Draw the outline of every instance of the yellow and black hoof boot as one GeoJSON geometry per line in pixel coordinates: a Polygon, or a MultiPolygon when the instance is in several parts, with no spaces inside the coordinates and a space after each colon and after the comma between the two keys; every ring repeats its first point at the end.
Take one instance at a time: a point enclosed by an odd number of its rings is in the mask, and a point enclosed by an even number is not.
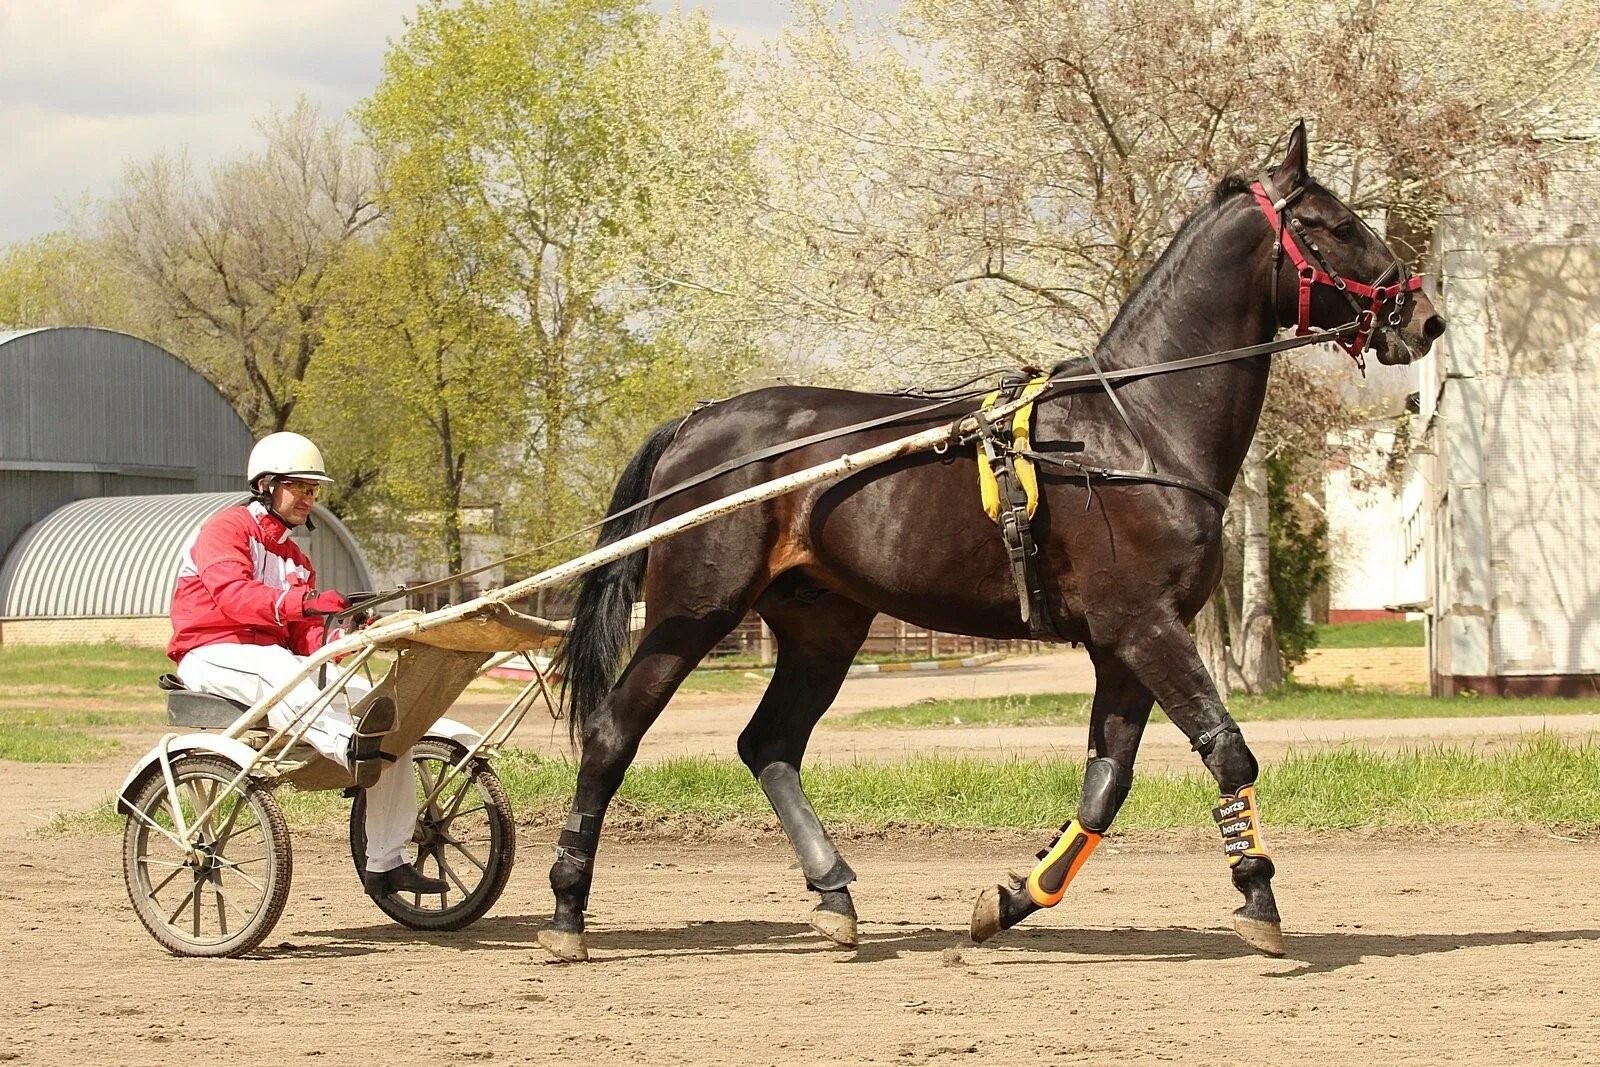
{"type": "Polygon", "coordinates": [[[855,948],[858,944],[858,919],[852,915],[845,915],[819,906],[810,913],[809,924],[815,931],[834,944],[846,948],[855,948]]]}
{"type": "Polygon", "coordinates": [[[1053,907],[1062,899],[1069,885],[1102,839],[1102,834],[1084,829],[1076,819],[1065,826],[1051,847],[1039,854],[1039,862],[1029,874],[1026,883],[1027,894],[1034,904],[1041,908],[1053,907]]]}

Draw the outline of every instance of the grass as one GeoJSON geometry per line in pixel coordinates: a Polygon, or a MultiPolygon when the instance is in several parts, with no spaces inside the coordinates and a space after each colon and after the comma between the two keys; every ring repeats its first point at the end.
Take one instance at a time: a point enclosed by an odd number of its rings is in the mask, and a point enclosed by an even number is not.
{"type": "Polygon", "coordinates": [[[20,725],[0,719],[0,760],[39,763],[72,763],[93,761],[120,749],[120,744],[114,740],[104,739],[79,731],[52,726],[20,725]]]}
{"type": "MultiPolygon", "coordinates": [[[[1236,696],[1228,709],[1238,721],[1428,718],[1479,716],[1600,714],[1600,700],[1549,698],[1508,699],[1471,697],[1442,698],[1368,690],[1290,685],[1268,697],[1236,696]]],[[[1090,694],[1058,693],[928,701],[865,711],[831,724],[846,729],[970,726],[1016,726],[1081,725],[1089,722],[1090,694]]]]}
{"type": "Polygon", "coordinates": [[[127,690],[156,694],[156,677],[173,669],[173,665],[162,651],[107,643],[98,645],[71,645],[40,647],[0,647],[0,683],[5,691],[14,692],[37,687],[61,695],[95,695],[127,690]]]}
{"type": "Polygon", "coordinates": [[[1425,647],[1424,624],[1422,620],[1385,620],[1381,621],[1334,624],[1322,624],[1314,627],[1316,637],[1315,648],[1425,647]]]}
{"type": "MultiPolygon", "coordinates": [[[[1392,753],[1350,748],[1289,756],[1268,766],[1259,783],[1268,825],[1320,828],[1463,825],[1500,821],[1593,830],[1600,826],[1600,744],[1570,742],[1550,734],[1540,734],[1496,755],[1439,747],[1392,753]]],[[[1081,786],[1081,761],[1008,761],[929,756],[890,763],[824,765],[806,771],[806,788],[824,819],[861,826],[930,825],[942,827],[1021,828],[1057,825],[1074,809],[1081,786]]],[[[765,799],[741,763],[695,756],[638,766],[629,771],[619,796],[620,805],[643,814],[721,818],[771,815],[765,799]]],[[[1207,774],[1139,776],[1117,823],[1123,829],[1164,829],[1196,825],[1216,802],[1216,784],[1207,774]]],[[[497,765],[518,811],[564,812],[574,787],[574,767],[568,762],[509,752],[497,765]]]]}
{"type": "Polygon", "coordinates": [[[120,743],[84,731],[160,723],[161,698],[155,684],[157,676],[171,669],[171,663],[160,650],[103,644],[42,647],[0,647],[0,761],[71,763],[96,760],[121,749],[120,743]]]}
{"type": "MultiPolygon", "coordinates": [[[[1266,826],[1304,829],[1474,827],[1487,823],[1529,825],[1591,835],[1600,827],[1600,744],[1572,742],[1541,733],[1497,754],[1436,747],[1387,754],[1356,747],[1289,756],[1266,767],[1259,782],[1266,826]]],[[[806,772],[806,785],[820,815],[829,822],[855,827],[1049,828],[1072,813],[1082,784],[1080,760],[997,762],[971,758],[921,757],[888,764],[860,763],[816,767],[806,772]]],[[[722,820],[744,818],[771,819],[770,807],[745,768],[735,761],[694,756],[631,768],[618,797],[617,810],[645,816],[722,820]]],[[[1116,823],[1120,830],[1160,830],[1204,825],[1217,790],[1209,775],[1195,773],[1139,776],[1116,823]]],[[[573,792],[574,764],[509,750],[496,763],[518,815],[560,818],[573,792]]],[[[299,794],[283,793],[291,823],[342,821],[348,808],[336,793],[299,794]]],[[[52,833],[113,831],[120,823],[107,804],[93,811],[60,817],[46,828],[52,833]]]]}

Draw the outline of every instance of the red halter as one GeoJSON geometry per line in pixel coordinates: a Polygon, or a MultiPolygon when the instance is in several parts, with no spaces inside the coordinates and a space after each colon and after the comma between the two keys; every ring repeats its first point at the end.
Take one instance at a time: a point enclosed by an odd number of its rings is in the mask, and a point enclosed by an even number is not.
{"type": "MultiPolygon", "coordinates": [[[[1298,279],[1297,336],[1311,333],[1311,298],[1314,285],[1325,285],[1342,293],[1356,313],[1356,331],[1350,339],[1336,341],[1364,371],[1364,349],[1387,308],[1386,323],[1393,327],[1400,327],[1405,295],[1421,289],[1421,276],[1409,276],[1398,259],[1373,285],[1349,279],[1336,273],[1302,231],[1299,236],[1318,261],[1314,265],[1285,228],[1284,219],[1289,198],[1275,202],[1262,181],[1251,182],[1250,190],[1272,226],[1279,252],[1287,254],[1296,270],[1298,279]],[[1397,269],[1402,280],[1390,285],[1380,284],[1397,269]],[[1357,298],[1364,298],[1368,303],[1364,308],[1357,298]]],[[[1291,218],[1292,229],[1301,230],[1299,220],[1291,218]]],[[[1276,290],[1276,268],[1273,277],[1276,290]]]]}

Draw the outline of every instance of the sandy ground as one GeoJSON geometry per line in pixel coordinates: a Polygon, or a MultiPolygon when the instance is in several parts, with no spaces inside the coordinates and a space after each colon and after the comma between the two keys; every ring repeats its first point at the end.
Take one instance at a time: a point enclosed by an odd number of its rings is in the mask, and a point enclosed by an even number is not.
{"type": "MultiPolygon", "coordinates": [[[[1027,866],[1032,835],[934,835],[845,842],[859,881],[863,944],[855,953],[825,947],[803,923],[810,904],[786,844],[772,834],[699,845],[661,839],[607,840],[592,902],[590,965],[550,964],[532,941],[547,912],[550,827],[522,827],[520,862],[497,909],[459,934],[419,935],[388,922],[359,892],[343,843],[331,830],[295,829],[295,880],[286,914],[257,956],[236,962],[171,959],[141,929],[125,897],[116,837],[40,837],[34,829],[56,812],[82,810],[115,788],[136,747],[111,760],[79,766],[0,764],[0,1063],[58,1064],[304,1061],[406,1062],[783,1063],[1529,1063],[1600,1063],[1600,844],[1533,835],[1397,839],[1368,834],[1274,835],[1289,958],[1256,957],[1224,927],[1236,899],[1210,829],[1108,840],[1058,908],[980,948],[964,937],[972,896],[1008,869],[1027,866]]],[[[1593,715],[1542,719],[1505,718],[1252,724],[1249,738],[1267,757],[1294,747],[1348,742],[1494,744],[1541,725],[1581,734],[1600,729],[1593,715]]],[[[835,714],[934,696],[1088,689],[1082,654],[1063,653],[970,672],[852,679],[835,714]]],[[[1083,729],[817,732],[819,758],[883,757],[937,748],[998,754],[1082,753],[1083,729]]],[[[683,697],[646,741],[645,759],[687,750],[729,754],[756,695],[683,697]]],[[[1178,732],[1163,720],[1151,725],[1144,764],[1193,765],[1178,732]]],[[[545,724],[528,724],[517,743],[560,747],[545,724]]]]}
{"type": "Polygon", "coordinates": [[[136,923],[122,891],[114,838],[10,840],[0,899],[8,919],[0,938],[0,1058],[31,1064],[482,1061],[632,1063],[1374,1063],[1593,1063],[1600,1060],[1600,848],[1558,841],[1373,843],[1346,836],[1278,840],[1279,894],[1290,935],[1286,960],[1258,958],[1222,927],[1235,900],[1221,857],[1201,833],[1103,846],[1058,909],[979,948],[963,936],[971,896],[1019,857],[1016,841],[883,841],[851,844],[864,942],[855,953],[823,947],[802,922],[809,900],[779,841],[691,846],[659,842],[612,843],[602,854],[591,925],[591,964],[549,964],[532,941],[547,908],[546,850],[529,846],[497,911],[460,934],[420,936],[388,923],[358,892],[339,842],[311,832],[298,835],[294,892],[285,916],[259,956],[241,961],[184,961],[165,956],[136,923]]]}

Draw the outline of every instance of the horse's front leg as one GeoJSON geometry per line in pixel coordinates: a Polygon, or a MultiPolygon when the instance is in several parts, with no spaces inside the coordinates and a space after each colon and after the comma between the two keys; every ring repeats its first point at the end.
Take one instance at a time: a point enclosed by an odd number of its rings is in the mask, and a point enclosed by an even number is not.
{"type": "Polygon", "coordinates": [[[1029,875],[983,890],[975,904],[970,925],[971,937],[979,943],[1020,922],[1035,911],[1058,904],[1072,880],[1108,830],[1131,785],[1134,761],[1153,702],[1152,695],[1119,660],[1091,648],[1090,653],[1096,667],[1096,686],[1091,713],[1087,764],[1077,817],[1065,824],[1050,845],[1038,854],[1036,864],[1029,875]]]}
{"type": "Polygon", "coordinates": [[[1217,782],[1223,798],[1213,813],[1224,836],[1224,851],[1232,868],[1232,882],[1246,900],[1234,913],[1234,930],[1252,947],[1269,956],[1281,956],[1284,950],[1279,915],[1271,884],[1275,870],[1262,841],[1256,795],[1259,765],[1245,742],[1240,728],[1229,715],[1186,627],[1173,616],[1164,617],[1146,615],[1119,635],[1116,652],[1161,704],[1171,720],[1184,732],[1217,782]]]}

